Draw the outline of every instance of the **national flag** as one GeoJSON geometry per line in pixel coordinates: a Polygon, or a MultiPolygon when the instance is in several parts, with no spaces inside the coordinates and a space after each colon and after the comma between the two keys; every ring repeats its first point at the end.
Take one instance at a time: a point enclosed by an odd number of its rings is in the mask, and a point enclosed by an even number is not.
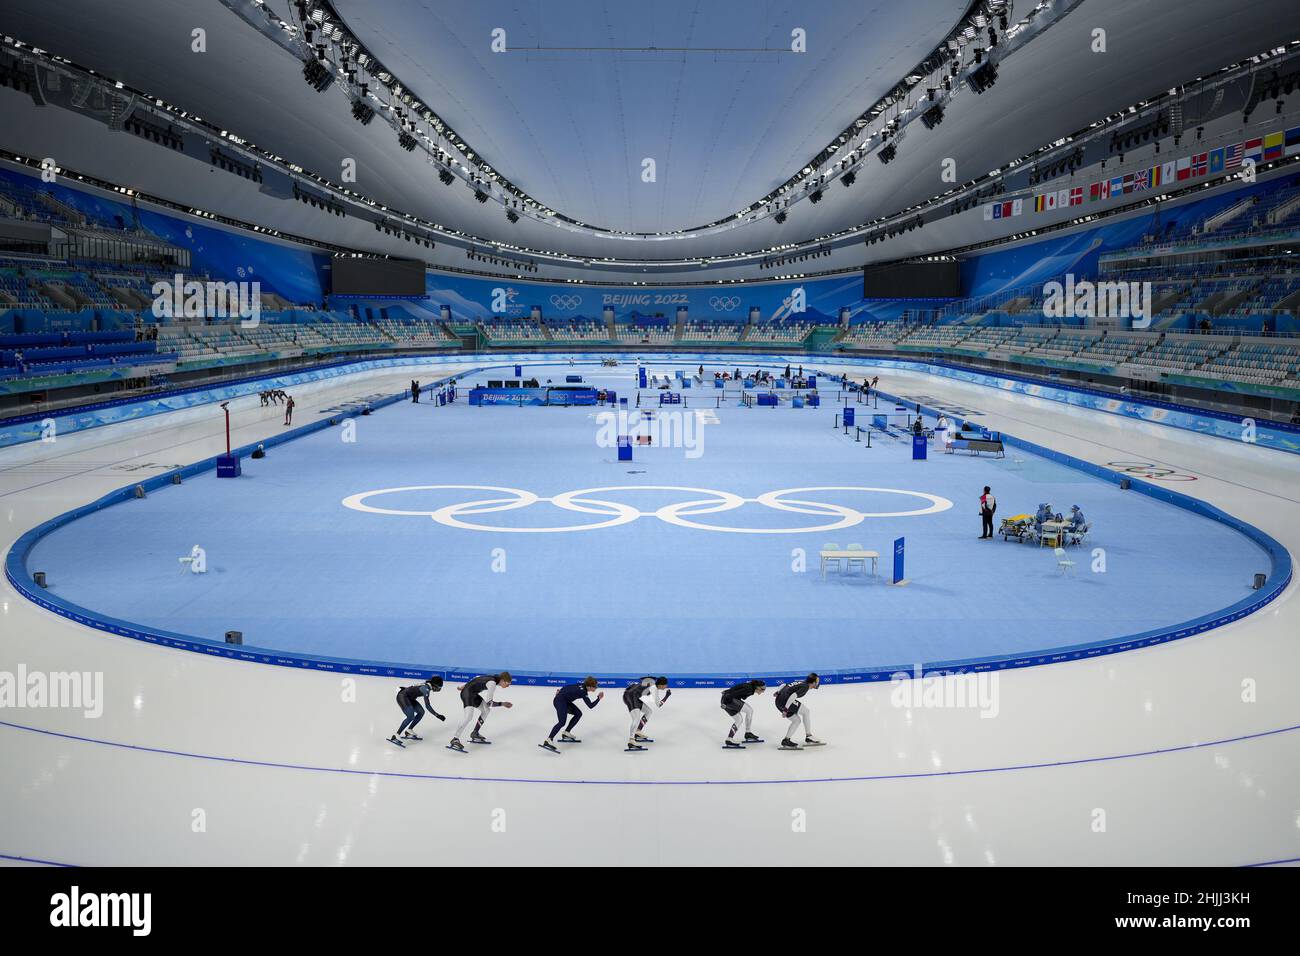
{"type": "Polygon", "coordinates": [[[1062,189],[1057,192],[1057,208],[1066,208],[1069,204],[1069,197],[1070,191],[1067,189],[1062,189]]]}
{"type": "Polygon", "coordinates": [[[1043,197],[1045,200],[1045,208],[1048,212],[1057,208],[1057,193],[1053,192],[1049,192],[1043,197]]]}
{"type": "Polygon", "coordinates": [[[1262,138],[1257,138],[1246,141],[1243,145],[1243,161],[1248,160],[1258,163],[1261,161],[1263,152],[1263,142],[1262,138]]]}
{"type": "Polygon", "coordinates": [[[1284,152],[1286,156],[1294,155],[1300,152],[1300,126],[1285,130],[1284,152]]]}
{"type": "Polygon", "coordinates": [[[1284,133],[1280,131],[1267,135],[1264,139],[1264,161],[1270,161],[1282,158],[1284,150],[1284,133]]]}
{"type": "Polygon", "coordinates": [[[1089,202],[1097,201],[1101,198],[1100,183],[1095,182],[1089,185],[1089,202]]]}
{"type": "Polygon", "coordinates": [[[1133,191],[1140,191],[1149,189],[1151,170],[1147,169],[1143,169],[1138,171],[1134,174],[1133,191]]]}
{"type": "Polygon", "coordinates": [[[1099,183],[1100,189],[1100,198],[1104,200],[1110,198],[1111,193],[1110,182],[1109,180],[1104,180],[1099,183]]]}
{"type": "Polygon", "coordinates": [[[1069,192],[1069,206],[1083,205],[1083,191],[1082,187],[1074,187],[1069,192]]]}
{"type": "Polygon", "coordinates": [[[1181,182],[1191,177],[1191,157],[1184,157],[1177,160],[1176,167],[1176,179],[1181,182]]]}
{"type": "Polygon", "coordinates": [[[985,207],[986,219],[996,220],[1001,218],[1001,203],[993,204],[985,207]]]}
{"type": "Polygon", "coordinates": [[[1176,162],[1171,161],[1163,164],[1160,168],[1160,178],[1158,184],[1169,184],[1176,181],[1176,162]]]}
{"type": "Polygon", "coordinates": [[[1225,157],[1224,166],[1226,172],[1240,167],[1242,162],[1244,144],[1239,142],[1225,147],[1225,157]]]}
{"type": "Polygon", "coordinates": [[[1125,194],[1131,193],[1133,190],[1134,177],[1132,173],[1124,175],[1122,182],[1122,192],[1125,194]]]}
{"type": "Polygon", "coordinates": [[[1013,205],[1012,201],[1005,201],[1001,204],[1002,210],[1002,218],[1010,218],[1013,214],[1013,205]]]}
{"type": "Polygon", "coordinates": [[[1012,216],[1020,216],[1023,212],[1023,198],[1018,198],[1012,201],[1012,216]]]}
{"type": "Polygon", "coordinates": [[[1124,183],[1123,177],[1119,176],[1113,178],[1109,181],[1110,185],[1110,194],[1111,198],[1121,195],[1124,191],[1123,187],[1124,183]]]}
{"type": "Polygon", "coordinates": [[[1203,176],[1207,174],[1208,170],[1208,153],[1202,152],[1193,156],[1192,159],[1191,173],[1193,177],[1203,176]]]}
{"type": "Polygon", "coordinates": [[[1034,196],[1034,212],[1042,212],[1046,210],[1045,196],[1039,195],[1034,196]]]}
{"type": "Polygon", "coordinates": [[[1222,173],[1225,168],[1225,150],[1223,147],[1210,151],[1209,156],[1209,170],[1210,174],[1222,173]]]}

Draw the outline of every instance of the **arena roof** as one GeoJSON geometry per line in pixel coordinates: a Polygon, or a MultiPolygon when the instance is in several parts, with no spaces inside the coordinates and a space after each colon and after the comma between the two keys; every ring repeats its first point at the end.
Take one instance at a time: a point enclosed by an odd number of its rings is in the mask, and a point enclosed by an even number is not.
{"type": "MultiPolygon", "coordinates": [[[[888,167],[869,157],[852,187],[827,184],[822,201],[793,203],[784,226],[767,217],[694,234],[690,230],[723,219],[777,189],[933,50],[970,11],[969,0],[918,0],[787,4],[764,0],[657,0],[653,3],[480,0],[473,4],[334,0],[338,21],[413,94],[433,108],[497,173],[560,215],[555,222],[508,221],[500,204],[475,202],[474,189],[459,181],[444,187],[422,151],[406,152],[387,124],[355,122],[341,82],[320,93],[303,81],[301,62],[232,10],[242,3],[298,24],[298,13],[289,0],[123,0],[108,7],[95,0],[9,0],[5,32],[191,111],[336,183],[345,157],[357,160],[357,191],[387,205],[481,237],[581,256],[659,259],[713,256],[816,238],[943,193],[941,160],[956,160],[959,181],[970,179],[1147,96],[1300,36],[1300,6],[1289,0],[1235,0],[1228,18],[1222,0],[1082,0],[1050,27],[1001,60],[997,85],[980,97],[960,87],[938,128],[909,127],[888,167]],[[795,28],[806,31],[807,53],[788,52],[795,28]],[[192,50],[194,29],[206,30],[206,53],[192,50]],[[506,53],[492,52],[496,28],[505,29],[506,53]],[[641,181],[645,158],[655,160],[655,182],[641,181]],[[1097,29],[1105,30],[1105,52],[1094,52],[1097,29]],[[562,219],[594,228],[554,227],[562,219]]],[[[1013,24],[1039,4],[1019,0],[1008,7],[1013,24]]]]}

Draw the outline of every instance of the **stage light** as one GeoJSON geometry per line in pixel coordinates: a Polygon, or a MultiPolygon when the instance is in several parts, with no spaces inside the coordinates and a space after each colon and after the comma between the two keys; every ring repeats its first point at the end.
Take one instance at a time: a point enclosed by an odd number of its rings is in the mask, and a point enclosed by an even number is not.
{"type": "Polygon", "coordinates": [[[517,223],[519,219],[519,215],[512,210],[507,210],[506,215],[507,220],[512,224],[517,223]]]}
{"type": "Polygon", "coordinates": [[[822,198],[822,193],[820,189],[818,189],[809,194],[809,200],[814,204],[818,203],[822,198]]]}
{"type": "Polygon", "coordinates": [[[890,144],[879,151],[878,158],[882,164],[888,164],[896,157],[896,145],[890,144]]]}
{"type": "Polygon", "coordinates": [[[480,190],[476,190],[474,198],[480,203],[486,203],[488,197],[485,193],[480,190]]]}
{"type": "Polygon", "coordinates": [[[366,103],[359,98],[352,103],[352,114],[355,119],[364,126],[368,125],[374,117],[375,113],[373,109],[366,103]]]}
{"type": "Polygon", "coordinates": [[[785,223],[787,218],[787,214],[783,211],[777,213],[774,217],[775,222],[779,225],[785,223]]]}
{"type": "Polygon", "coordinates": [[[981,94],[993,86],[997,78],[997,66],[991,61],[978,67],[969,74],[966,81],[971,90],[977,94],[981,94]]]}
{"type": "Polygon", "coordinates": [[[399,133],[398,141],[401,147],[408,152],[412,151],[416,148],[417,140],[408,131],[403,131],[399,133]]]}
{"type": "Polygon", "coordinates": [[[329,87],[333,80],[333,75],[329,69],[317,59],[311,59],[304,64],[303,74],[305,81],[320,93],[329,87]]]}

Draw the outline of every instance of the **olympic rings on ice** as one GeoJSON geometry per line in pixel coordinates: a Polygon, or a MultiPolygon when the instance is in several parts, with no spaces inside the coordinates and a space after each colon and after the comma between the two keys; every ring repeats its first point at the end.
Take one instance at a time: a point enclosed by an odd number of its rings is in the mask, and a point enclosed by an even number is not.
{"type": "Polygon", "coordinates": [[[427,516],[439,523],[459,529],[503,533],[562,533],[594,530],[629,524],[642,517],[652,517],[681,527],[717,532],[751,534],[785,534],[826,532],[852,527],[869,518],[911,517],[938,513],[954,507],[949,499],[923,492],[860,486],[818,486],[770,491],[748,499],[730,492],[683,486],[634,485],[597,487],[564,492],[548,498],[527,490],[496,486],[462,485],[426,485],[375,490],[350,496],[342,501],[343,506],[360,512],[398,516],[427,516]],[[475,515],[517,510],[545,502],[563,510],[596,516],[605,519],[583,524],[546,527],[514,527],[480,524],[465,518],[475,515]],[[691,519],[741,508],[748,503],[756,503],[777,511],[834,519],[819,525],[784,528],[755,528],[710,524],[691,519]],[[368,499],[401,493],[449,490],[496,492],[512,497],[492,497],[447,505],[431,510],[404,510],[367,504],[368,499]],[[819,492],[860,492],[920,498],[926,505],[915,509],[866,512],[842,504],[788,497],[819,492]],[[611,492],[648,492],[680,492],[700,496],[645,512],[631,505],[593,496],[611,492]]]}
{"type": "Polygon", "coordinates": [[[1178,472],[1174,469],[1147,462],[1113,461],[1107,463],[1108,466],[1124,473],[1150,479],[1172,481],[1194,481],[1198,479],[1194,476],[1178,472]]]}

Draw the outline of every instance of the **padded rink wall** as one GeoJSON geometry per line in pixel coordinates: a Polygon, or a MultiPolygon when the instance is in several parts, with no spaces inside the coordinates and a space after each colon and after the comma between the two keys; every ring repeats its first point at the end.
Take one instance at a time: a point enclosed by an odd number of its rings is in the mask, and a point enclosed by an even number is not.
{"type": "MultiPolygon", "coordinates": [[[[252,395],[269,388],[290,388],[318,382],[322,383],[356,374],[402,368],[418,369],[483,362],[482,369],[568,361],[572,358],[580,364],[599,364],[598,353],[493,352],[348,360],[299,372],[240,379],[217,386],[202,386],[174,391],[146,400],[123,399],[83,407],[61,414],[35,414],[9,419],[0,424],[0,449],[40,440],[44,421],[53,420],[56,433],[62,435],[252,395]]],[[[762,356],[732,353],[633,353],[611,348],[609,354],[636,356],[636,361],[694,365],[703,362],[719,362],[730,365],[778,367],[822,361],[845,367],[888,368],[917,372],[1085,408],[1234,441],[1242,441],[1243,418],[1192,406],[1150,400],[1126,401],[1104,391],[1077,386],[1056,385],[1010,373],[990,374],[952,363],[834,354],[794,353],[762,356]]],[[[1266,421],[1255,425],[1255,445],[1300,455],[1300,427],[1266,421]]]]}
{"type": "MultiPolygon", "coordinates": [[[[237,645],[156,629],[101,615],[54,596],[36,585],[26,561],[36,543],[47,534],[97,510],[131,501],[138,483],[148,492],[165,490],[177,475],[183,480],[216,468],[214,457],[127,486],[33,528],[18,539],[5,558],[6,579],[25,598],[72,621],[117,635],[164,646],[249,662],[406,679],[439,673],[447,680],[461,681],[474,677],[476,672],[444,661],[421,667],[345,658],[331,658],[237,645]]],[[[920,666],[923,674],[985,672],[1083,659],[1145,647],[1193,636],[1242,618],[1268,605],[1284,591],[1292,579],[1292,558],[1284,547],[1265,532],[1197,499],[1002,433],[1004,442],[1110,482],[1130,479],[1132,490],[1225,525],[1250,539],[1266,553],[1269,563],[1267,586],[1216,612],[1170,626],[1110,640],[1005,657],[924,662],[920,666]]],[[[711,688],[753,677],[779,682],[802,674],[764,673],[756,674],[669,674],[676,686],[711,688]]],[[[752,356],[694,354],[646,356],[647,361],[687,362],[714,361],[779,368],[787,363],[787,356],[769,356],[757,364],[752,356]]],[[[340,424],[345,416],[340,413],[234,450],[244,458],[259,444],[269,448],[340,424]]],[[[898,668],[820,670],[826,683],[859,683],[891,680],[898,668]]],[[[433,359],[399,359],[350,363],[351,371],[414,365],[462,364],[479,356],[450,356],[433,359]]],[[[559,685],[580,681],[585,674],[511,671],[521,684],[559,685]]],[[[475,373],[513,364],[568,361],[569,355],[492,355],[491,364],[474,369],[475,373]]],[[[288,376],[222,387],[217,393],[240,387],[240,394],[255,393],[288,376]]],[[[833,357],[834,363],[913,368],[922,363],[849,362],[833,357]]],[[[602,681],[614,683],[639,679],[639,674],[596,674],[602,681]]],[[[404,392],[367,403],[374,410],[404,399],[404,392]]],[[[434,389],[450,380],[445,377],[429,384],[434,389]]],[[[788,357],[793,362],[809,360],[807,355],[788,357]]],[[[934,416],[939,410],[922,405],[923,411],[934,416]]],[[[598,364],[598,357],[582,363],[598,364]]]]}

